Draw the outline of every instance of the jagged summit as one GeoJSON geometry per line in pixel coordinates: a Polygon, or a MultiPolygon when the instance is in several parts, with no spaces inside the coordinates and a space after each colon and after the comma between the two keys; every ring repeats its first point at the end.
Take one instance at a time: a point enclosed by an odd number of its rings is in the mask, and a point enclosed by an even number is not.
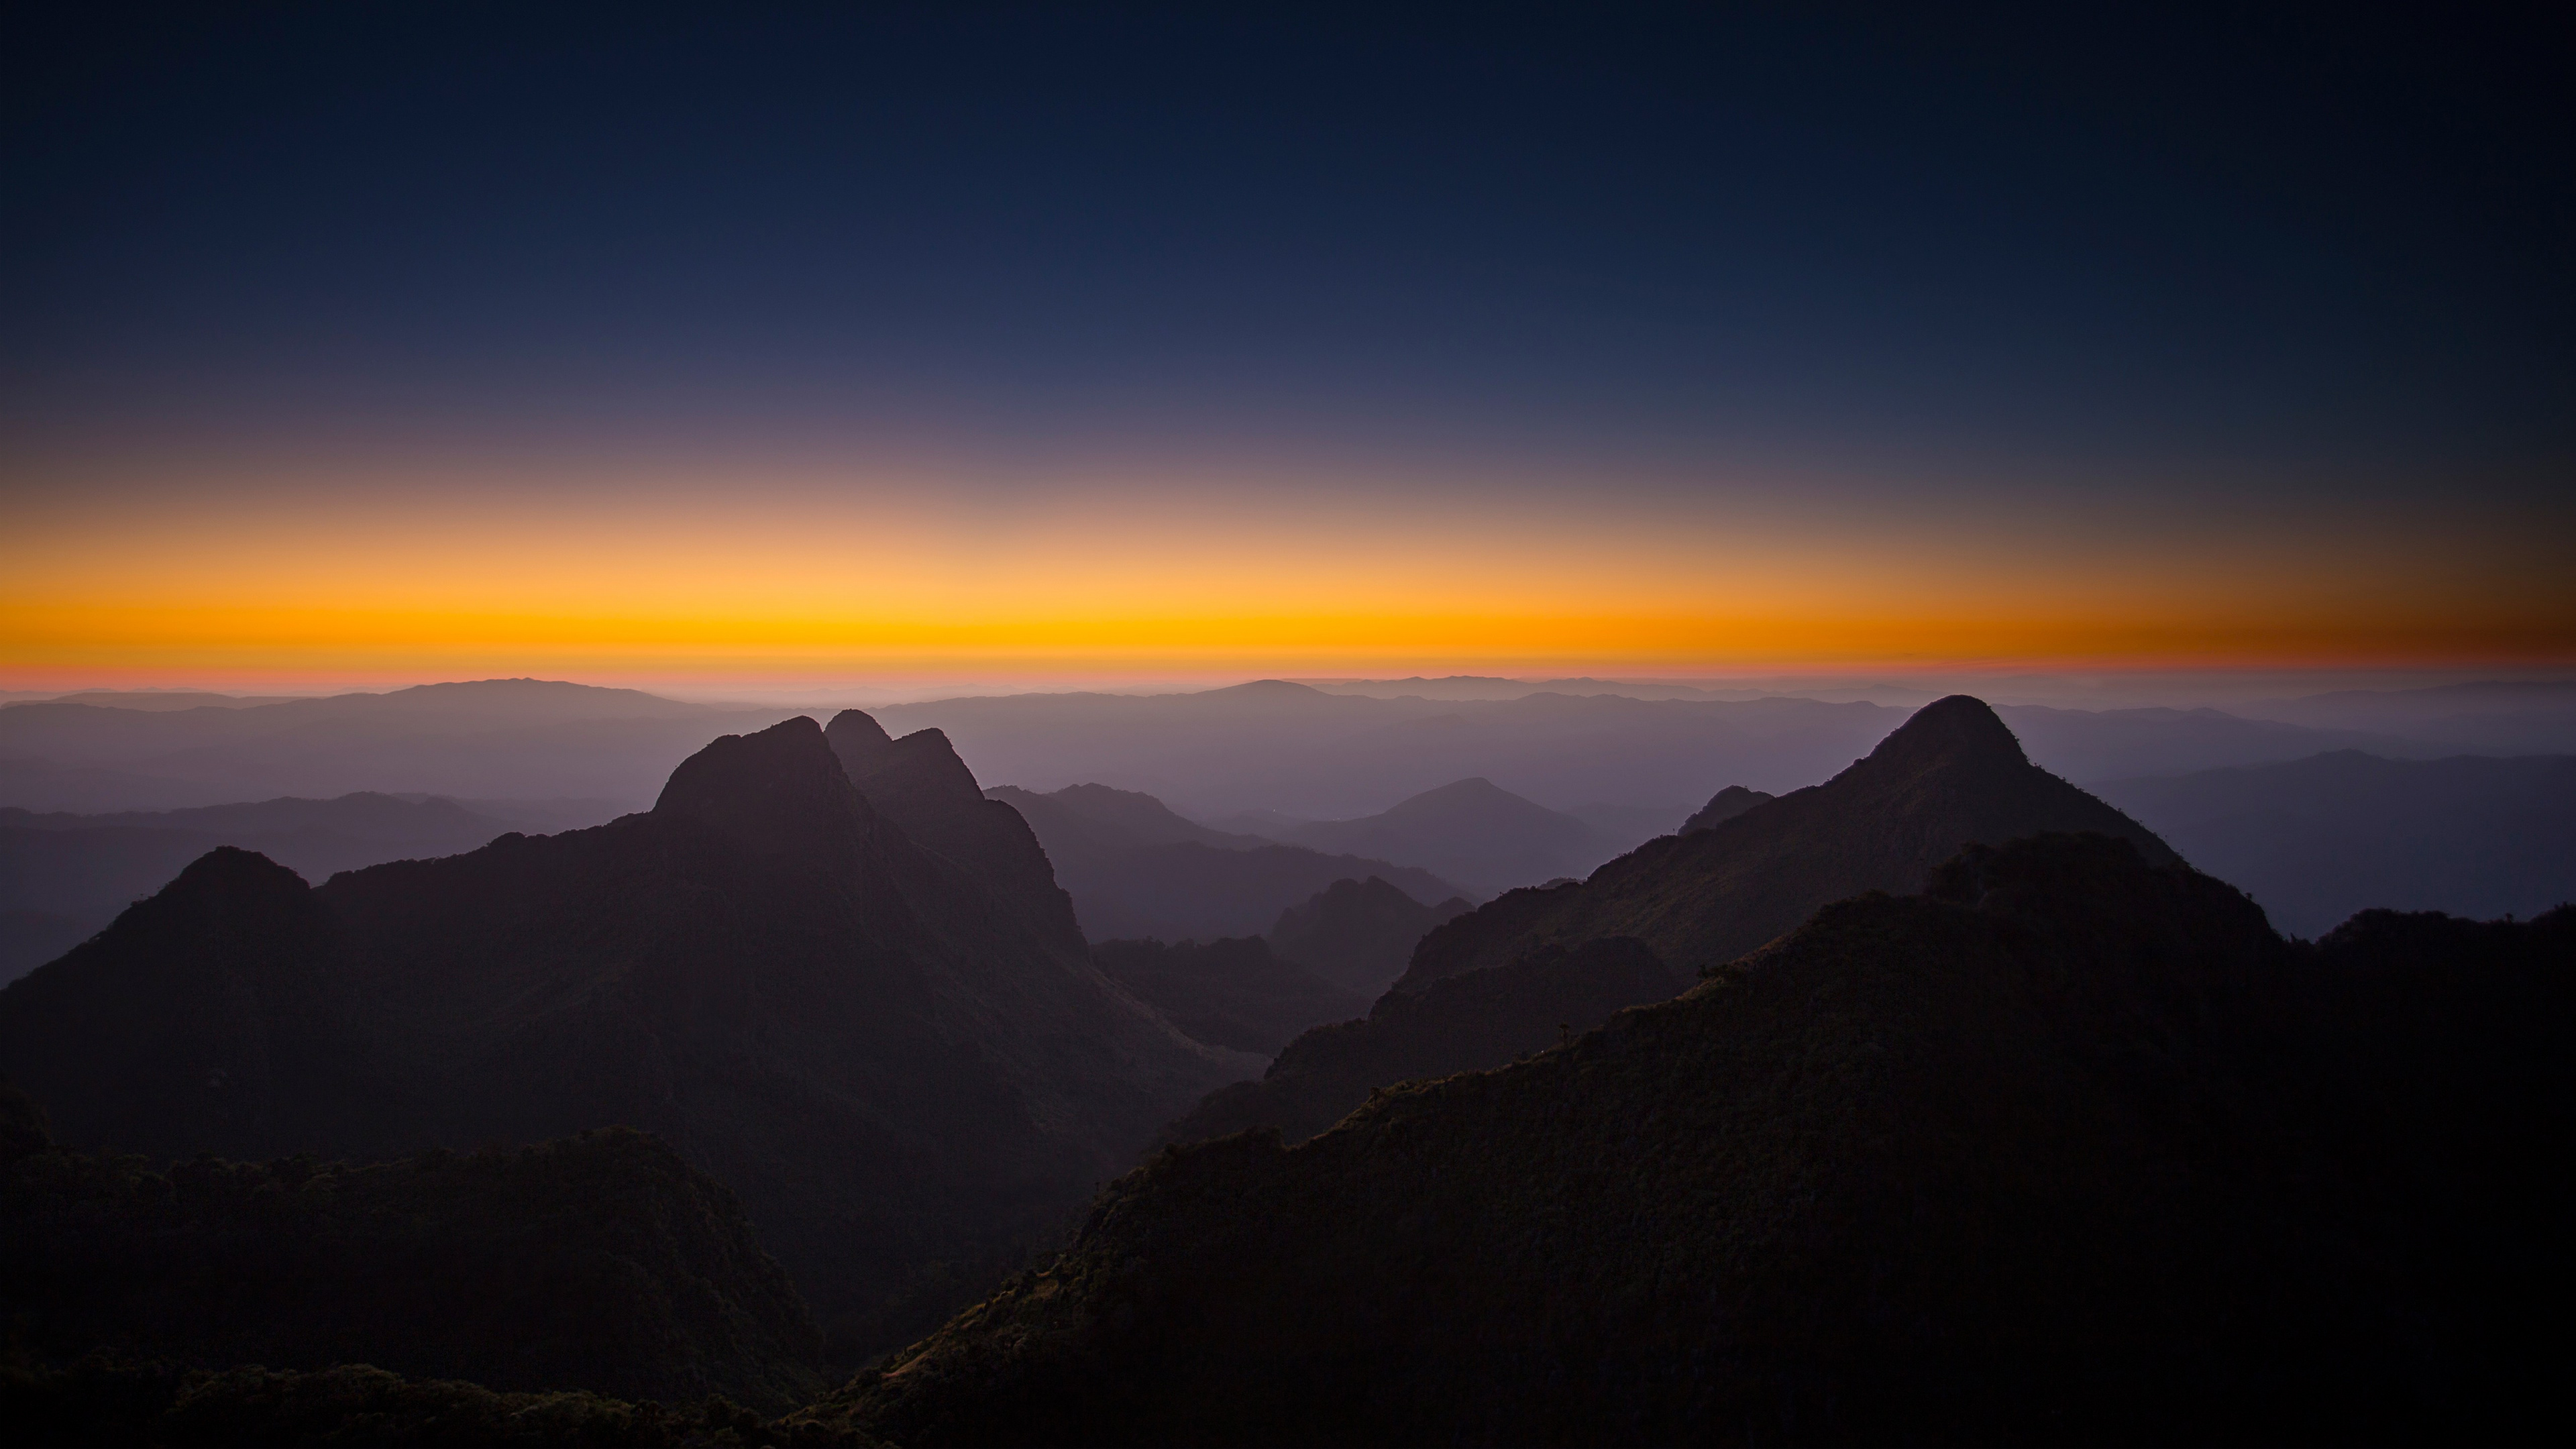
{"type": "Polygon", "coordinates": [[[755,734],[722,736],[681,763],[671,775],[654,808],[654,815],[695,820],[713,826],[746,847],[765,854],[822,853],[864,827],[870,815],[868,803],[855,791],[815,720],[798,716],[755,734]]]}
{"type": "Polygon", "coordinates": [[[986,798],[978,781],[941,729],[928,728],[894,739],[870,716],[859,710],[843,710],[823,733],[848,780],[880,815],[893,822],[912,840],[998,888],[999,908],[1020,913],[1057,948],[1081,955],[1085,945],[1069,898],[1057,883],[1052,865],[1027,821],[1009,804],[986,798]]]}
{"type": "Polygon", "coordinates": [[[859,710],[844,710],[835,716],[824,734],[852,782],[880,809],[899,818],[904,814],[892,801],[945,802],[965,809],[982,800],[982,789],[943,731],[931,727],[894,739],[870,716],[859,710]]]}
{"type": "Polygon", "coordinates": [[[1952,695],[1924,706],[1882,741],[1863,762],[1886,768],[1944,763],[2028,768],[2029,761],[2018,739],[1988,704],[1970,695],[1952,695]]]}

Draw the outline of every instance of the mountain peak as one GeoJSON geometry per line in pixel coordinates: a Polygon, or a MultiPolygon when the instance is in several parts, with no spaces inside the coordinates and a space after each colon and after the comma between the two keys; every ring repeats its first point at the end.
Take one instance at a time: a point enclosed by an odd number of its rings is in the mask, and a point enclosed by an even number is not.
{"type": "Polygon", "coordinates": [[[924,808],[969,806],[983,802],[982,789],[943,731],[931,727],[894,739],[871,717],[858,710],[845,710],[836,716],[824,736],[851,780],[878,810],[901,819],[924,808]]]}
{"type": "Polygon", "coordinates": [[[800,715],[760,732],[719,737],[675,768],[652,813],[701,821],[764,853],[804,853],[823,849],[849,826],[865,822],[869,812],[814,719],[800,715]]]}
{"type": "Polygon", "coordinates": [[[1945,697],[1921,708],[1872,750],[1869,761],[1904,764],[1928,764],[1943,760],[1985,761],[2025,767],[2029,762],[2016,736],[1986,702],[1965,694],[1945,697]]]}

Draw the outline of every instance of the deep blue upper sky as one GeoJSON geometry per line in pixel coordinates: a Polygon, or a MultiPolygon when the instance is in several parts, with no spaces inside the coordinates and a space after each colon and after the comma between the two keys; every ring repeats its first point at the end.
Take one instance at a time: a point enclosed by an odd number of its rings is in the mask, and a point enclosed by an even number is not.
{"type": "Polygon", "coordinates": [[[2052,10],[1943,19],[1719,9],[1521,12],[1188,8],[338,6],[18,9],[7,26],[0,428],[23,457],[109,439],[270,430],[980,437],[1042,450],[1079,437],[1261,452],[1358,447],[1684,460],[1720,454],[1924,469],[2239,470],[2279,488],[2547,489],[2576,457],[2576,126],[2564,37],[2507,15],[2052,10]]]}

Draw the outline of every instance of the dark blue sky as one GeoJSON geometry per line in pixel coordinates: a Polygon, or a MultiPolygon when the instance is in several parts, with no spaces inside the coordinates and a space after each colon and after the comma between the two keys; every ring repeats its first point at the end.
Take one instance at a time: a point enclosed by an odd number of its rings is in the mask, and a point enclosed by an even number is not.
{"type": "Polygon", "coordinates": [[[1964,471],[2069,470],[2115,487],[2177,468],[2212,468],[2280,489],[2540,490],[2563,485],[2576,443],[2576,172],[2565,38],[2503,13],[2058,8],[1897,20],[1856,10],[1405,11],[1191,8],[337,6],[21,7],[9,22],[0,424],[22,457],[127,441],[260,434],[968,438],[1041,452],[1082,440],[1266,453],[1400,448],[1491,457],[1783,458],[1935,481],[1964,471]]]}

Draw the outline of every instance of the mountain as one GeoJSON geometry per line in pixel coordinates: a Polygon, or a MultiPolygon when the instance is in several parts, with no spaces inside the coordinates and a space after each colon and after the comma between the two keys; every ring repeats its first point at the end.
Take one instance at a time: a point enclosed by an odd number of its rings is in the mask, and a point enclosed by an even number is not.
{"type": "Polygon", "coordinates": [[[1295,1149],[1259,1132],[1167,1151],[1110,1187],[1070,1249],[802,1416],[909,1443],[2204,1442],[2536,1442],[2558,1421],[2561,1365],[2542,1323],[2564,1291],[2559,1246],[2568,1195],[2542,1145],[2576,1128],[2576,1074],[2558,1040],[2576,967],[2576,912],[2516,927],[2374,913],[2314,949],[2286,944],[2234,888],[2106,837],[2046,837],[1964,852],[1919,896],[1845,900],[1675,1001],[1620,1013],[1606,1027],[1520,1063],[1384,1092],[1335,1130],[1295,1149]]]}
{"type": "Polygon", "coordinates": [[[1998,710],[2035,760],[2067,779],[2084,782],[2290,760],[2333,748],[2360,748],[2391,756],[2430,757],[2457,752],[2431,742],[2383,732],[2320,728],[2244,717],[2210,708],[2179,709],[2158,707],[2082,710],[2008,704],[1998,710]]]}
{"type": "Polygon", "coordinates": [[[1172,943],[1155,940],[1109,941],[1092,947],[1094,960],[1111,980],[1153,1007],[1191,1038],[1212,1046],[1270,1057],[1307,1028],[1359,1014],[1368,1006],[1365,995],[1330,983],[1299,964],[1277,957],[1264,939],[1254,937],[1172,943]]]}
{"type": "Polygon", "coordinates": [[[1047,854],[1020,813],[1009,804],[989,798],[941,731],[928,728],[894,740],[869,715],[855,709],[838,712],[824,733],[844,771],[872,807],[899,826],[912,841],[947,858],[983,884],[993,896],[1027,912],[1032,930],[1059,951],[1081,952],[1085,947],[1069,895],[1057,885],[1047,854]]]}
{"type": "Polygon", "coordinates": [[[1969,841],[1998,842],[2049,831],[2091,830],[2131,841],[2158,865],[2179,863],[2168,847],[2117,811],[2027,762],[2013,736],[1982,702],[1961,695],[1925,707],[1867,757],[1825,784],[1753,805],[1714,827],[1650,842],[1579,883],[1515,891],[1429,931],[1416,947],[1406,970],[1363,1020],[1321,1029],[1283,1049],[1261,1080],[1221,1087],[1166,1133],[1174,1141],[1270,1126],[1296,1140],[1322,1130],[1380,1088],[1405,1080],[1502,1064],[1556,1039],[1556,1026],[1586,1030],[1619,1009],[1671,996],[1708,966],[1731,959],[1793,928],[1821,905],[1861,892],[1918,890],[1937,864],[1969,841]],[[1604,939],[1626,942],[1619,953],[1597,958],[1584,948],[1604,939]],[[1617,969],[1596,982],[1583,974],[1596,961],[1617,969]],[[1435,991],[1452,979],[1474,989],[1435,991]]]}
{"type": "Polygon", "coordinates": [[[1281,912],[1343,879],[1382,876],[1422,899],[1441,900],[1457,894],[1456,888],[1425,870],[1220,832],[1183,818],[1150,796],[1088,784],[1044,794],[1002,786],[988,793],[1021,812],[1071,899],[1085,935],[1093,939],[1207,940],[1251,936],[1270,926],[1281,912]]]}
{"type": "Polygon", "coordinates": [[[1365,998],[1374,996],[1402,974],[1415,946],[1431,929],[1473,908],[1465,898],[1455,896],[1427,905],[1381,877],[1373,875],[1364,880],[1340,879],[1305,902],[1283,910],[1266,935],[1276,953],[1365,998]]]}
{"type": "MultiPolygon", "coordinates": [[[[85,1148],[269,1158],[293,1152],[386,1157],[437,1144],[540,1141],[614,1123],[648,1129],[730,1188],[846,1346],[889,1332],[888,1306],[1018,1250],[1185,1106],[1242,1066],[1189,1040],[1098,972],[1061,907],[917,844],[857,788],[820,727],[801,716],[753,735],[718,738],[676,768],[652,811],[542,839],[509,834],[471,854],[343,872],[317,890],[255,854],[218,850],[94,940],[0,992],[0,1059],[46,1103],[64,1140],[85,1148]]],[[[876,772],[869,786],[910,813],[947,762],[916,746],[920,774],[876,772]]]]}
{"type": "Polygon", "coordinates": [[[2285,932],[2318,937],[2366,906],[2438,910],[2476,917],[2531,915],[2576,898],[2576,756],[2390,760],[2345,750],[2288,763],[2107,783],[2098,793],[2151,827],[2210,871],[2248,890],[2285,932]]]}
{"type": "Polygon", "coordinates": [[[12,1152],[0,1171],[0,1292],[18,1349],[66,1362],[96,1352],[217,1369],[250,1363],[304,1371],[360,1361],[427,1378],[463,1378],[504,1390],[581,1389],[682,1403],[718,1393],[777,1412],[811,1400],[821,1388],[822,1332],[781,1268],[762,1249],[734,1196],[649,1136],[615,1129],[511,1151],[433,1152],[409,1160],[365,1165],[297,1158],[252,1165],[202,1157],[154,1173],[139,1158],[90,1156],[54,1147],[12,1152]]]}
{"type": "Polygon", "coordinates": [[[1968,841],[1994,843],[2039,833],[2093,831],[2132,841],[2154,865],[2179,859],[2151,832],[2092,796],[2031,763],[1996,712],[1971,696],[1953,696],[1923,707],[1865,757],[1827,782],[1760,803],[1711,828],[1651,841],[1571,888],[1514,891],[1426,937],[1395,990],[1417,990],[1438,977],[1504,963],[1540,944],[1610,935],[1636,935],[1671,966],[1687,973],[1728,960],[1793,928],[1818,906],[1862,891],[1917,891],[1934,867],[1968,841]]]}
{"type": "Polygon", "coordinates": [[[1470,778],[1412,796],[1376,815],[1344,820],[1310,822],[1288,830],[1286,840],[1320,850],[1367,856],[1417,865],[1486,895],[1564,875],[1585,873],[1613,853],[1608,841],[1581,819],[1536,805],[1481,778],[1470,778]]]}
{"type": "Polygon", "coordinates": [[[1296,1143],[1325,1131],[1386,1085],[1492,1068],[1562,1044],[1573,1035],[1591,1030],[1626,1008],[1668,1000],[1691,985],[1633,937],[1591,939],[1571,948],[1553,942],[1505,965],[1438,980],[1421,993],[1387,991],[1362,1018],[1314,1027],[1285,1045],[1263,1078],[1218,1088],[1165,1133],[1166,1141],[1188,1143],[1259,1128],[1296,1143]]]}
{"type": "Polygon", "coordinates": [[[1728,786],[1718,792],[1700,809],[1689,816],[1675,833],[1685,834],[1714,827],[1776,797],[1768,792],[1757,791],[1741,786],[1728,786]]]}
{"type": "Polygon", "coordinates": [[[34,935],[19,951],[0,937],[0,984],[13,979],[107,925],[121,908],[173,878],[186,864],[220,845],[256,851],[311,879],[395,859],[456,854],[482,845],[511,828],[507,824],[440,798],[404,799],[362,792],[330,800],[285,799],[167,811],[82,815],[0,808],[0,911],[35,912],[61,919],[59,928],[34,935]]]}

